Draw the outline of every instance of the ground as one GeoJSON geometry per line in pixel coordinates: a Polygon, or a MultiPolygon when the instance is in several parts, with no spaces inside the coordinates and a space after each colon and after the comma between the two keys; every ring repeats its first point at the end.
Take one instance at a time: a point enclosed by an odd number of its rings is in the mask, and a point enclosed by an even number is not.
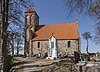
{"type": "Polygon", "coordinates": [[[61,59],[53,60],[39,59],[31,57],[24,58],[22,57],[15,57],[14,60],[14,65],[13,63],[12,68],[10,72],[100,72],[100,62],[82,62],[76,63],[78,64],[73,63],[73,61],[69,59],[61,59]]]}
{"type": "MultiPolygon", "coordinates": [[[[35,71],[40,72],[53,72],[50,70],[54,69],[52,68],[59,69],[59,67],[63,64],[66,64],[64,63],[62,63],[62,64],[60,63],[66,61],[67,64],[71,64],[69,65],[73,64],[72,61],[67,60],[69,59],[64,59],[50,60],[44,59],[40,59],[29,57],[25,58],[21,57],[15,57],[14,59],[14,63],[12,69],[13,69],[17,70],[14,72],[18,71],[19,72],[37,72],[35,71]],[[58,67],[54,65],[57,64],[58,66],[58,67]],[[51,71],[47,71],[48,70],[49,70],[51,71]],[[55,68],[55,67],[56,67],[57,68],[55,68]]],[[[58,71],[57,70],[57,72],[58,72],[58,71]]]]}

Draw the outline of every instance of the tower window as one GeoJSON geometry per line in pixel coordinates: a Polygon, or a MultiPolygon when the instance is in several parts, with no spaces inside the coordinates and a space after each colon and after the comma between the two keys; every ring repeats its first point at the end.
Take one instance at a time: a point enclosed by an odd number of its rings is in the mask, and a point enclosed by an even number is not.
{"type": "Polygon", "coordinates": [[[37,48],[40,48],[40,42],[37,42],[37,48]]]}
{"type": "Polygon", "coordinates": [[[68,47],[71,47],[71,43],[72,42],[68,41],[68,47]]]}

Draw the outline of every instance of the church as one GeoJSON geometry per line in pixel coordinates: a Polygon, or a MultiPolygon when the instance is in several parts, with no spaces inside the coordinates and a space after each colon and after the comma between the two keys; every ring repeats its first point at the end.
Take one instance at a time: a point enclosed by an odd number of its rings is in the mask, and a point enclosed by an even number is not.
{"type": "Polygon", "coordinates": [[[68,22],[61,24],[47,24],[43,25],[39,24],[39,17],[35,10],[33,9],[35,8],[31,8],[26,12],[25,13],[25,47],[24,49],[25,55],[32,56],[37,56],[35,55],[44,56],[42,55],[47,54],[47,57],[56,58],[60,57],[59,56],[59,55],[63,55],[74,56],[75,51],[76,52],[80,53],[80,39],[78,29],[78,24],[77,20],[76,22],[68,22]]]}

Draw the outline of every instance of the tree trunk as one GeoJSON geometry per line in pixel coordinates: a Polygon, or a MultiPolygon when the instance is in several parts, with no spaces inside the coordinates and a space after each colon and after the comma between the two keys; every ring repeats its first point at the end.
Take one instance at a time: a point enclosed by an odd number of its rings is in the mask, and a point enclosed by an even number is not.
{"type": "Polygon", "coordinates": [[[3,62],[3,72],[8,72],[7,65],[6,61],[7,62],[6,60],[7,56],[7,35],[8,21],[8,4],[9,0],[2,0],[2,25],[3,23],[2,28],[2,33],[3,31],[2,36],[2,40],[3,40],[2,44],[2,48],[3,62]]]}
{"type": "Polygon", "coordinates": [[[17,56],[19,56],[19,43],[17,43],[17,56]]]}
{"type": "Polygon", "coordinates": [[[14,35],[12,35],[12,56],[14,56],[14,37],[13,39],[14,35]]]}
{"type": "Polygon", "coordinates": [[[87,48],[86,49],[88,57],[87,58],[89,62],[90,58],[88,50],[89,45],[88,40],[87,38],[87,48]]]}
{"type": "Polygon", "coordinates": [[[88,43],[88,38],[87,41],[87,46],[86,51],[89,56],[88,48],[89,44],[88,43]]]}
{"type": "Polygon", "coordinates": [[[26,58],[26,38],[25,36],[24,45],[24,55],[26,58]]]}
{"type": "Polygon", "coordinates": [[[1,14],[2,6],[2,0],[0,0],[0,63],[2,60],[2,12],[1,14]]]}

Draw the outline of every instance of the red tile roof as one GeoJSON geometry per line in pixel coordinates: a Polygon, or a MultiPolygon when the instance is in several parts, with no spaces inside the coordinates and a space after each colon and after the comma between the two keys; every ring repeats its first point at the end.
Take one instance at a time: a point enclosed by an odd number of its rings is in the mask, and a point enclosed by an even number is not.
{"type": "Polygon", "coordinates": [[[31,13],[35,11],[33,7],[31,7],[27,12],[31,13]]]}
{"type": "Polygon", "coordinates": [[[41,25],[37,26],[35,36],[34,35],[33,40],[48,40],[52,35],[53,32],[53,36],[57,39],[79,39],[78,26],[77,22],[68,22],[70,23],[60,24],[55,24],[41,25]]]}

